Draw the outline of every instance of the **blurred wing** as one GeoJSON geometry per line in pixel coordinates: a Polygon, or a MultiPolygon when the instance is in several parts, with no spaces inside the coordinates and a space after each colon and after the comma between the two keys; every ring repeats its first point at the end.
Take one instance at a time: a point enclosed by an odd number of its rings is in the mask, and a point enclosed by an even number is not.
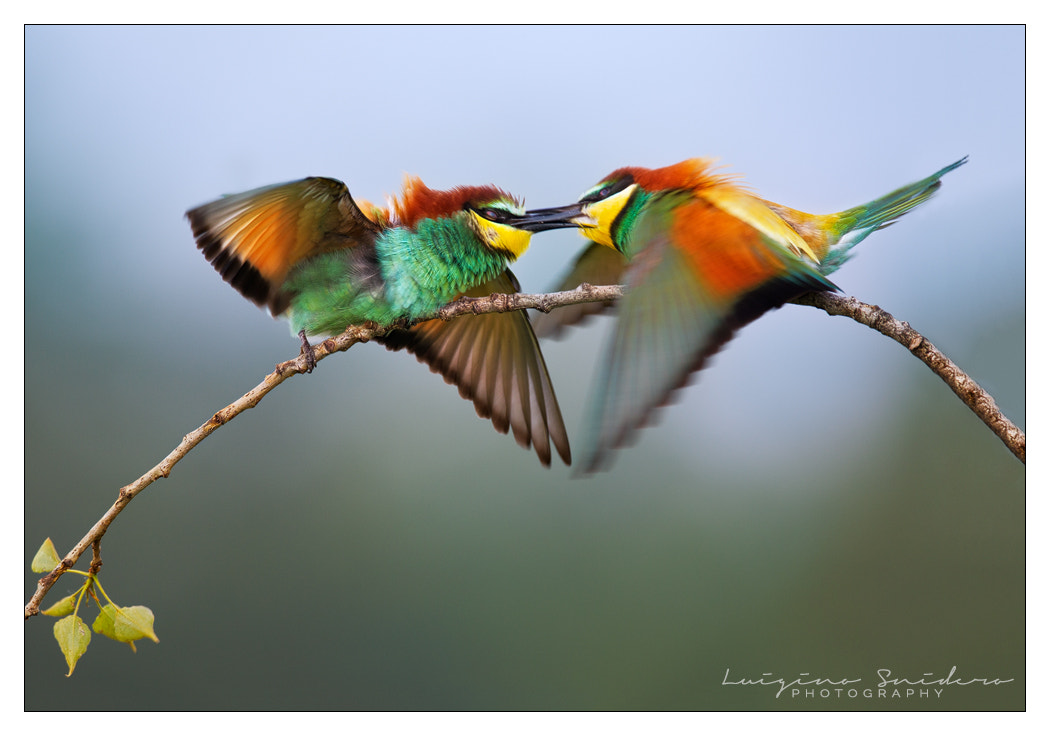
{"type": "Polygon", "coordinates": [[[627,276],[626,293],[618,307],[618,322],[589,405],[583,471],[607,468],[613,450],[629,442],[635,430],[647,423],[655,409],[669,402],[672,394],[743,326],[767,311],[806,291],[834,289],[834,285],[755,228],[703,199],[676,195],[660,198],[640,217],[632,241],[636,247],[627,276]]]}
{"type": "Polygon", "coordinates": [[[187,211],[197,246],[222,277],[243,295],[258,305],[268,305],[275,316],[287,307],[288,295],[282,293],[280,287],[292,266],[306,257],[325,252],[374,243],[379,227],[365,216],[351,197],[345,185],[333,179],[314,177],[228,196],[187,211]]]}
{"type": "MultiPolygon", "coordinates": [[[[458,386],[462,397],[472,400],[479,416],[491,419],[495,428],[502,433],[512,430],[516,441],[523,447],[533,447],[545,467],[551,464],[551,442],[566,465],[571,463],[569,442],[556,396],[537,340],[525,311],[462,316],[447,322],[439,319],[422,322],[406,330],[396,330],[379,339],[390,350],[406,349],[443,376],[447,382],[458,386]]],[[[467,292],[465,296],[482,297],[494,293],[515,293],[519,289],[511,272],[507,272],[467,292]]]]}
{"type": "MultiPolygon", "coordinates": [[[[574,289],[584,283],[595,285],[613,285],[622,284],[628,262],[624,256],[614,249],[592,241],[580,254],[569,271],[552,291],[565,291],[574,289]]],[[[534,315],[532,321],[536,334],[542,338],[561,338],[565,327],[578,324],[590,316],[601,312],[614,305],[615,301],[606,301],[571,305],[555,309],[548,313],[541,313],[534,315]]]]}

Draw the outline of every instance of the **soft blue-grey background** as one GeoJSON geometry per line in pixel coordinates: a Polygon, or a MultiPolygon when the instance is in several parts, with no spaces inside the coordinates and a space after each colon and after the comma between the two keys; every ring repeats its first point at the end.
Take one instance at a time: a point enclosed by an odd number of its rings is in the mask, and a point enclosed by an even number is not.
{"type": "MultiPolygon", "coordinates": [[[[127,508],[104,538],[103,584],[117,603],[151,605],[161,644],[141,643],[137,654],[97,636],[71,679],[43,616],[25,624],[26,709],[1016,709],[1024,707],[1024,468],[932,373],[898,345],[852,322],[789,305],[745,329],[607,474],[575,481],[563,466],[549,470],[476,417],[469,403],[413,359],[367,344],[325,361],[314,375],[295,378],[210,438],[127,508]],[[944,676],[953,665],[961,677],[1014,678],[1008,685],[951,687],[939,699],[775,698],[771,688],[723,686],[722,678],[817,676],[876,684],[879,667],[903,677],[944,676]]],[[[811,212],[828,212],[859,204],[969,154],[934,201],[869,239],[835,279],[844,291],[907,319],[991,392],[1009,417],[1024,427],[1024,30],[1018,27],[198,28],[29,27],[26,32],[26,563],[46,535],[65,553],[110,505],[118,489],[158,462],[187,433],[299,350],[285,323],[274,321],[223,283],[195,249],[183,211],[225,193],[315,174],[342,178],[356,195],[379,202],[412,172],[434,187],[493,182],[540,207],[565,203],[621,165],[663,166],[692,156],[717,156],[765,197],[811,212]]],[[[611,321],[605,318],[544,348],[572,437],[611,321]]],[[[584,241],[570,232],[539,235],[516,271],[526,291],[544,291],[584,241]]],[[[79,582],[69,575],[48,601],[79,582]]],[[[26,600],[39,576],[25,573],[26,600]]]]}

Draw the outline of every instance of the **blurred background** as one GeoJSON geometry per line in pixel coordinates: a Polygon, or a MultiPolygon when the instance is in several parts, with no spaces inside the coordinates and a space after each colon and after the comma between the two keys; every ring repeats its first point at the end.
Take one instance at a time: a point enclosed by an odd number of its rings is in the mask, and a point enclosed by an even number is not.
{"type": "MultiPolygon", "coordinates": [[[[564,466],[546,470],[412,357],[363,344],[292,380],[207,440],[129,506],[104,537],[102,584],[118,604],[151,606],[161,644],[139,643],[138,653],[96,635],[71,679],[45,616],[25,624],[25,709],[916,709],[1019,709],[1024,707],[1024,467],[936,376],[897,344],[851,321],[790,304],[746,328],[605,474],[575,480],[564,466]],[[949,687],[939,699],[777,698],[773,688],[724,686],[723,679],[813,676],[877,683],[877,668],[901,677],[945,676],[953,665],[961,678],[1014,678],[1004,686],[949,687]]],[[[622,165],[662,166],[695,156],[716,156],[764,197],[804,210],[827,213],[860,204],[969,155],[933,201],[866,241],[834,279],[845,292],[908,321],[991,392],[1008,417],[1025,427],[1024,29],[1020,27],[822,27],[412,27],[28,27],[26,33],[25,328],[25,601],[36,587],[28,562],[46,536],[65,554],[109,507],[119,489],[156,464],[190,432],[299,350],[288,329],[225,285],[194,246],[184,210],[227,193],[311,175],[338,177],[359,197],[381,202],[411,172],[435,188],[495,182],[535,207],[564,204],[622,165]]],[[[544,348],[572,439],[612,321],[605,317],[544,348]]],[[[584,242],[571,231],[539,235],[515,270],[525,291],[546,291],[584,242]]],[[[47,606],[80,583],[70,574],[46,598],[47,606]]]]}

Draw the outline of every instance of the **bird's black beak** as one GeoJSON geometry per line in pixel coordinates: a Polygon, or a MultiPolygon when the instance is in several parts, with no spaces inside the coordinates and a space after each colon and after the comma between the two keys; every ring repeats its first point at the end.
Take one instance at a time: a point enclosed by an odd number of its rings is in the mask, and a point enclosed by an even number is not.
{"type": "Polygon", "coordinates": [[[513,224],[516,228],[533,232],[539,232],[556,229],[567,228],[574,228],[578,226],[576,219],[583,214],[583,205],[576,203],[566,206],[553,208],[530,210],[513,224]]]}

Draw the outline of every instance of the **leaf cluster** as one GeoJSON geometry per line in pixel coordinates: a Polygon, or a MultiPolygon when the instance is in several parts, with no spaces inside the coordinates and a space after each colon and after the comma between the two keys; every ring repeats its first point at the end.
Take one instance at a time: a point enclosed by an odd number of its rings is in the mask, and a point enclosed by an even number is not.
{"type": "MultiPolygon", "coordinates": [[[[68,676],[72,675],[77,662],[86,651],[90,643],[92,630],[116,641],[128,643],[134,653],[136,640],[146,638],[160,642],[154,631],[154,613],[147,607],[139,605],[122,607],[113,602],[102,587],[96,573],[86,573],[76,570],[68,571],[85,576],[85,582],[73,593],[58,601],[42,613],[49,616],[60,617],[54,626],[54,635],[69,667],[68,676]],[[85,597],[90,597],[99,609],[90,630],[79,614],[85,597]],[[99,592],[105,600],[104,605],[98,596],[99,592]]],[[[56,568],[61,562],[52,540],[48,537],[38,550],[31,563],[32,572],[48,572],[56,568]]]]}

